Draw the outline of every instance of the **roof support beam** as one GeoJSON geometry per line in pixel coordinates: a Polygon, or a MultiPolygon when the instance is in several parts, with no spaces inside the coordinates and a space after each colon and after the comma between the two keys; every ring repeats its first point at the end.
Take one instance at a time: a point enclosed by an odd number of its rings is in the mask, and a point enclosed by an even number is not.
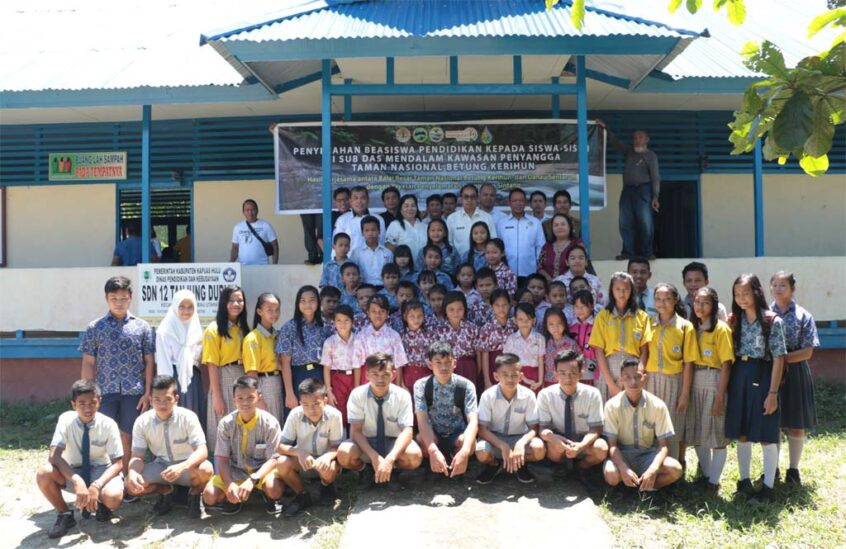
{"type": "Polygon", "coordinates": [[[581,225],[581,237],[589,253],[591,249],[590,202],[587,120],[587,102],[585,56],[576,56],[577,80],[577,142],[579,193],[579,210],[581,225]]]}
{"type": "MultiPolygon", "coordinates": [[[[330,90],[332,86],[331,81],[331,59],[322,59],[322,68],[321,109],[321,125],[322,159],[321,163],[322,173],[322,220],[324,240],[324,247],[332,241],[332,220],[331,216],[332,202],[332,166],[331,121],[332,107],[330,90]]],[[[324,263],[328,263],[333,259],[327,249],[323,255],[324,263]]]]}
{"type": "Polygon", "coordinates": [[[761,141],[759,138],[755,143],[753,154],[753,177],[754,199],[754,223],[755,245],[755,257],[761,257],[765,255],[764,220],[763,188],[762,165],[762,148],[761,141]]]}
{"type": "Polygon", "coordinates": [[[400,84],[389,85],[371,84],[358,84],[330,85],[331,95],[348,96],[417,95],[576,95],[576,85],[570,84],[518,84],[480,83],[478,84],[400,84]]]}
{"type": "Polygon", "coordinates": [[[150,263],[151,234],[151,204],[150,169],[151,165],[150,156],[151,124],[151,105],[142,105],[141,165],[141,206],[142,210],[141,215],[141,239],[142,263],[150,263]]]}

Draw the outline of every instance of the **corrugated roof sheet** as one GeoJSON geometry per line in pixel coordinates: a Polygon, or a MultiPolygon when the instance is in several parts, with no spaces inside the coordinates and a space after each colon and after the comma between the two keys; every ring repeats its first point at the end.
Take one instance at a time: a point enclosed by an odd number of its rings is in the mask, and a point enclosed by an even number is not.
{"type": "Polygon", "coordinates": [[[264,21],[211,34],[206,40],[235,41],[278,41],[320,39],[429,37],[494,37],[517,36],[534,37],[630,35],[660,37],[691,37],[698,33],[643,19],[622,15],[599,9],[588,9],[585,16],[585,25],[581,31],[575,28],[570,21],[570,2],[563,1],[547,11],[542,0],[367,0],[339,2],[321,0],[303,3],[298,9],[285,9],[264,21]]]}

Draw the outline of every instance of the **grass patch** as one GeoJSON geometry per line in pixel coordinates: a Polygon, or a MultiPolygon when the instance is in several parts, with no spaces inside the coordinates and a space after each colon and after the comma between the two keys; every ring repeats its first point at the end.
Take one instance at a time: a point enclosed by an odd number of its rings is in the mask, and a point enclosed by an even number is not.
{"type": "Polygon", "coordinates": [[[28,449],[47,449],[60,414],[71,409],[68,400],[57,400],[46,403],[36,404],[12,404],[0,402],[0,451],[28,449]]]}
{"type": "MultiPolygon", "coordinates": [[[[719,496],[707,496],[701,487],[691,483],[695,474],[697,459],[692,448],[687,453],[688,470],[686,479],[667,500],[657,505],[648,505],[627,497],[620,501],[597,499],[603,516],[610,526],[619,546],[638,547],[792,547],[796,546],[839,547],[846,545],[846,532],[841,526],[846,523],[846,387],[820,383],[816,388],[819,427],[806,440],[801,467],[803,487],[777,484],[775,502],[761,509],[733,499],[738,475],[735,446],[730,445],[722,482],[723,488],[719,496]]],[[[756,479],[763,471],[760,445],[753,448],[752,478],[756,479]]],[[[779,467],[783,475],[788,465],[787,445],[783,444],[779,467]]]]}

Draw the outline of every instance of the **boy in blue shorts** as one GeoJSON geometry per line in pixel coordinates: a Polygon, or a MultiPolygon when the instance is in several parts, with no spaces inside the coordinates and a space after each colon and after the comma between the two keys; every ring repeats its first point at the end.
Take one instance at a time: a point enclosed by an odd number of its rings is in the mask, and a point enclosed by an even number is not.
{"type": "MultiPolygon", "coordinates": [[[[100,412],[115,420],[119,428],[123,449],[123,473],[127,474],[131,450],[131,435],[134,423],[140,413],[146,411],[150,404],[151,386],[155,371],[155,341],[151,327],[147,322],[133,315],[129,310],[132,298],[131,280],[123,276],[115,276],[107,280],[105,287],[105,298],[109,311],[106,315],[90,322],[79,348],[83,354],[80,378],[96,381],[101,391],[100,412]]],[[[135,496],[127,496],[126,501],[135,501],[135,496]]]]}

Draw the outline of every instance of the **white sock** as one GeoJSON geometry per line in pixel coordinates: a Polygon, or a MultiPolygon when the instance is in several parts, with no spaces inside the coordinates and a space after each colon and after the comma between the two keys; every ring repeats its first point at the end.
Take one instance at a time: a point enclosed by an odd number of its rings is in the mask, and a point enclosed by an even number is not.
{"type": "Polygon", "coordinates": [[[764,484],[768,487],[772,488],[774,484],[776,470],[778,465],[778,446],[775,444],[768,444],[766,445],[762,445],[764,466],[764,484]]]}
{"type": "Polygon", "coordinates": [[[804,437],[796,437],[788,436],[789,458],[790,468],[794,469],[798,469],[804,446],[804,437]]]}
{"type": "Polygon", "coordinates": [[[711,465],[711,449],[703,446],[696,446],[696,452],[699,462],[699,466],[706,478],[708,477],[711,465]]]}
{"type": "Polygon", "coordinates": [[[719,483],[727,457],[727,452],[726,448],[716,448],[712,450],[712,457],[709,474],[708,473],[709,482],[713,484],[719,484],[719,483]]]}
{"type": "Polygon", "coordinates": [[[739,474],[740,480],[750,479],[750,474],[751,454],[752,448],[751,443],[738,441],[737,444],[737,455],[739,474]]]}

